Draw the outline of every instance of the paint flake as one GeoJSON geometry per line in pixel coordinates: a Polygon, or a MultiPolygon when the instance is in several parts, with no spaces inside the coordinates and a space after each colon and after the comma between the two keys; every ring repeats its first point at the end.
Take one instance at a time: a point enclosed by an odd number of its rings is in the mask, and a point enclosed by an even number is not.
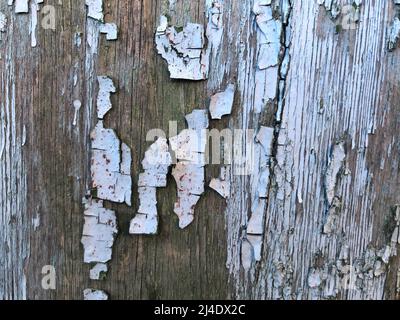
{"type": "Polygon", "coordinates": [[[142,164],[144,171],[139,176],[138,189],[140,205],[136,216],[131,220],[129,234],[141,234],[152,235],[157,233],[158,229],[158,218],[157,205],[156,188],[161,187],[166,187],[167,183],[167,175],[172,162],[168,144],[166,138],[159,138],[156,142],[152,144],[145,154],[142,164]]]}
{"type": "Polygon", "coordinates": [[[107,264],[103,263],[97,263],[90,271],[90,279],[93,280],[100,280],[102,276],[108,272],[108,269],[107,264]]]}
{"type": "Polygon", "coordinates": [[[104,300],[108,300],[108,296],[105,292],[101,290],[89,289],[85,289],[84,292],[84,300],[90,301],[91,300],[95,301],[100,300],[98,301],[104,300]]]}
{"type": "Polygon", "coordinates": [[[177,32],[174,27],[168,27],[168,22],[166,16],[160,16],[160,24],[155,35],[155,40],[158,53],[167,61],[171,79],[204,80],[208,78],[208,59],[204,59],[205,53],[204,47],[205,47],[204,27],[200,24],[188,23],[181,32],[177,32]]]}
{"type": "Polygon", "coordinates": [[[96,20],[103,21],[104,17],[103,12],[103,5],[102,0],[85,0],[85,3],[88,8],[88,14],[87,12],[88,17],[92,18],[96,20]]]}
{"type": "Polygon", "coordinates": [[[29,9],[28,0],[15,0],[15,13],[28,13],[29,11],[29,9]]]}
{"type": "Polygon", "coordinates": [[[107,113],[112,108],[111,97],[111,93],[115,93],[116,89],[112,80],[112,79],[109,78],[105,76],[99,76],[98,79],[99,87],[99,91],[97,101],[97,110],[98,118],[102,120],[107,113]]]}
{"type": "Polygon", "coordinates": [[[85,222],[81,242],[84,247],[84,263],[105,263],[111,260],[112,254],[112,248],[114,241],[114,239],[118,231],[117,226],[115,212],[104,208],[103,205],[103,201],[93,199],[85,200],[84,199],[85,210],[84,214],[85,218],[85,222]]]}
{"type": "Polygon", "coordinates": [[[232,111],[234,99],[235,91],[235,87],[233,84],[229,84],[225,91],[221,92],[218,93],[211,97],[210,110],[211,118],[214,119],[221,119],[225,115],[230,115],[232,111]]]}
{"type": "Polygon", "coordinates": [[[126,203],[129,207],[131,204],[131,193],[132,183],[130,174],[131,158],[131,150],[124,144],[121,145],[120,141],[115,133],[113,129],[105,129],[103,125],[103,121],[100,120],[91,134],[92,144],[91,170],[92,184],[92,188],[97,191],[97,197],[103,200],[107,200],[118,203],[126,203]]]}
{"type": "Polygon", "coordinates": [[[227,168],[222,168],[221,171],[220,177],[216,179],[216,178],[212,179],[209,186],[218,193],[224,198],[226,199],[230,198],[230,172],[229,168],[225,167],[227,168]]]}
{"type": "Polygon", "coordinates": [[[172,171],[172,174],[176,182],[178,199],[174,206],[174,211],[179,219],[179,226],[182,230],[192,223],[194,216],[194,209],[204,191],[205,175],[204,169],[205,163],[205,155],[207,140],[207,134],[206,130],[209,124],[208,119],[208,115],[206,110],[194,110],[191,114],[187,115],[186,119],[189,129],[183,130],[178,136],[170,138],[170,145],[178,161],[172,171]]]}
{"type": "Polygon", "coordinates": [[[116,24],[114,23],[104,23],[100,28],[100,33],[106,34],[106,39],[109,40],[117,40],[118,36],[118,28],[116,24]]]}

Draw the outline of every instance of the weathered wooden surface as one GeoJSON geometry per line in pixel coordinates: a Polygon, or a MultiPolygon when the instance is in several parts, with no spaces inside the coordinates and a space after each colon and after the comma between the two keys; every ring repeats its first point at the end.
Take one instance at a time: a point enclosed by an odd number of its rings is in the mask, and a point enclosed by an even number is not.
{"type": "MultiPolygon", "coordinates": [[[[314,1],[292,1],[290,67],[286,80],[281,124],[276,121],[278,101],[267,103],[260,114],[254,111],[257,56],[257,29],[252,0],[224,0],[224,32],[220,48],[211,63],[209,80],[198,82],[170,80],[165,61],[156,53],[154,41],[159,15],[168,13],[174,25],[184,25],[188,22],[206,23],[204,1],[177,1],[173,11],[166,0],[121,1],[104,1],[105,21],[118,23],[119,40],[110,42],[100,35],[97,54],[87,43],[88,32],[96,28],[87,16],[84,1],[47,1],[56,8],[56,30],[37,29],[37,47],[32,47],[29,32],[30,15],[14,13],[4,0],[0,1],[0,10],[8,17],[7,30],[0,35],[0,70],[1,76],[0,109],[0,299],[81,299],[84,288],[97,288],[107,291],[112,299],[174,299],[255,298],[259,299],[332,298],[397,298],[399,257],[391,258],[382,275],[372,277],[364,259],[368,248],[382,249],[390,242],[394,207],[399,203],[399,132],[399,80],[396,76],[400,49],[388,53],[386,39],[395,10],[391,0],[365,0],[362,5],[360,21],[354,30],[339,30],[323,8],[314,1]],[[277,128],[262,259],[247,272],[241,265],[241,241],[250,210],[251,177],[232,176],[233,194],[227,205],[212,190],[207,190],[196,209],[195,222],[185,230],[179,230],[173,208],[176,197],[175,182],[169,176],[169,187],[158,192],[161,219],[159,236],[128,236],[129,222],[136,212],[138,204],[136,181],[141,170],[140,163],[149,144],[145,142],[147,132],[154,128],[168,129],[169,121],[178,121],[180,130],[184,128],[184,116],[196,108],[207,109],[209,97],[233,82],[238,88],[233,114],[222,121],[210,123],[212,128],[238,128],[258,130],[261,125],[277,128]],[[113,79],[119,90],[112,96],[113,108],[107,115],[105,122],[133,151],[132,177],[134,182],[132,206],[106,204],[117,211],[120,232],[115,243],[108,277],[101,282],[89,281],[89,266],[83,264],[83,249],[80,243],[83,224],[83,198],[90,183],[89,165],[90,133],[96,121],[94,102],[97,94],[97,75],[107,75],[113,79]],[[341,199],[337,225],[329,236],[322,233],[328,214],[324,182],[332,148],[339,141],[344,143],[346,174],[342,174],[335,187],[335,195],[341,199]],[[344,290],[336,285],[337,293],[330,295],[328,282],[334,276],[332,266],[339,263],[363,266],[355,274],[365,278],[357,289],[344,290]],[[41,270],[47,264],[56,268],[56,290],[43,290],[41,270]],[[73,102],[76,98],[83,101],[75,127],[73,102]],[[349,247],[349,259],[341,259],[340,253],[345,245],[349,247]],[[82,44],[78,47],[74,42],[76,32],[82,33],[82,44]],[[74,73],[78,80],[74,87],[74,73]]],[[[208,166],[207,181],[218,175],[219,166],[208,166]]]]}

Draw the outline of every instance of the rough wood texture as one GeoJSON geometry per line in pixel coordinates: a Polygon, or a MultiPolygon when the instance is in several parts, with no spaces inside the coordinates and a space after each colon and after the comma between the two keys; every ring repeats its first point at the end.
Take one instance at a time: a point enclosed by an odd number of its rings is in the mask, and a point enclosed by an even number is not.
{"type": "MultiPolygon", "coordinates": [[[[107,41],[99,32],[99,23],[87,18],[84,0],[44,1],[55,8],[56,30],[37,28],[37,46],[31,48],[30,15],[15,13],[5,0],[0,1],[0,10],[7,18],[6,30],[0,34],[0,299],[82,299],[85,288],[106,290],[111,299],[198,299],[234,298],[277,299],[399,299],[399,257],[393,256],[385,263],[384,249],[391,244],[396,207],[399,203],[399,91],[398,67],[400,50],[387,51],[387,37],[395,12],[393,2],[385,0],[364,0],[360,8],[360,18],[354,30],[341,30],[326,10],[315,1],[292,1],[290,21],[283,28],[283,47],[290,54],[290,68],[276,99],[267,102],[259,93],[258,81],[270,82],[257,69],[259,32],[253,11],[254,0],[222,0],[224,33],[220,45],[211,56],[209,80],[197,82],[170,79],[166,63],[155,51],[154,35],[161,14],[169,15],[172,25],[182,26],[189,22],[207,24],[205,11],[211,0],[177,1],[172,8],[167,0],[104,0],[105,22],[116,22],[119,28],[118,41],[107,41]],[[231,176],[232,197],[226,202],[208,188],[196,208],[195,220],[186,230],[180,230],[173,210],[177,187],[172,177],[168,176],[168,188],[158,190],[159,234],[155,236],[133,236],[128,234],[129,224],[138,208],[137,182],[144,153],[151,143],[146,141],[146,133],[155,127],[168,131],[169,121],[178,121],[179,129],[185,128],[184,116],[197,108],[206,109],[213,94],[226,88],[229,83],[236,84],[237,91],[232,115],[210,123],[210,128],[253,129],[257,132],[261,126],[276,127],[268,195],[261,262],[254,263],[245,272],[241,259],[242,244],[251,210],[252,192],[258,171],[249,176],[231,176]],[[90,132],[96,123],[97,75],[112,77],[118,92],[111,97],[113,108],[105,117],[105,125],[115,130],[121,140],[133,149],[132,177],[134,181],[132,207],[107,203],[106,207],[116,211],[120,231],[114,245],[109,273],[104,281],[89,281],[90,266],[83,263],[82,231],[84,210],[82,200],[90,186],[90,132]],[[56,290],[43,290],[41,268],[52,264],[56,271],[56,290]],[[345,155],[337,177],[328,176],[336,161],[334,149],[342,145],[345,155]],[[74,100],[83,102],[74,127],[74,100]],[[351,275],[356,280],[353,287],[342,286],[351,275]],[[76,42],[77,33],[82,35],[80,47],[76,42]],[[328,185],[332,185],[332,202],[328,194],[328,185]]],[[[206,182],[219,175],[219,165],[206,167],[206,182]]],[[[333,1],[341,7],[349,2],[333,1]]]]}

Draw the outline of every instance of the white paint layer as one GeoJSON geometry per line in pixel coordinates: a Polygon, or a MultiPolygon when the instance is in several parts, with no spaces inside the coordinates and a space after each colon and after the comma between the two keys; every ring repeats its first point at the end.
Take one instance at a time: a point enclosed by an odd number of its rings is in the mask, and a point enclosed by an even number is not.
{"type": "Polygon", "coordinates": [[[91,301],[91,300],[95,301],[99,300],[100,301],[104,300],[108,300],[108,296],[105,292],[101,290],[89,289],[85,289],[83,293],[84,295],[84,300],[86,300],[91,301]]]}
{"type": "Polygon", "coordinates": [[[205,161],[206,142],[207,137],[206,130],[209,127],[207,110],[195,110],[186,117],[189,129],[182,131],[178,136],[170,138],[170,142],[171,148],[174,153],[178,161],[172,171],[172,174],[176,182],[177,186],[178,199],[174,207],[174,211],[179,219],[179,227],[183,229],[190,225],[194,218],[194,213],[195,207],[201,196],[204,192],[205,175],[204,171],[205,161]]]}
{"type": "Polygon", "coordinates": [[[220,92],[211,97],[210,110],[211,118],[214,119],[221,119],[225,115],[231,115],[234,99],[235,91],[235,87],[233,84],[229,84],[224,92],[220,92]]]}
{"type": "Polygon", "coordinates": [[[103,21],[104,17],[103,12],[103,5],[102,0],[85,0],[85,3],[88,8],[88,12],[87,13],[88,17],[92,18],[96,20],[103,21]]]}
{"type": "Polygon", "coordinates": [[[84,217],[85,215],[85,220],[81,242],[84,247],[84,263],[105,263],[111,260],[112,256],[112,248],[114,241],[114,239],[118,231],[117,226],[115,212],[104,208],[103,206],[103,202],[99,200],[90,199],[84,201],[85,208],[84,217]]]}
{"type": "Polygon", "coordinates": [[[189,23],[185,26],[181,32],[177,32],[174,27],[168,27],[168,22],[166,16],[160,16],[160,24],[155,35],[155,41],[158,53],[165,59],[168,64],[171,79],[203,80],[208,78],[208,59],[204,59],[205,53],[205,43],[204,30],[203,26],[199,24],[189,23]]]}
{"type": "Polygon", "coordinates": [[[118,36],[118,28],[116,24],[114,23],[106,23],[100,27],[100,32],[104,34],[106,34],[106,39],[109,40],[117,40],[118,36]]]}
{"type": "Polygon", "coordinates": [[[139,175],[138,189],[140,206],[138,212],[131,222],[129,232],[131,234],[141,234],[152,235],[157,233],[158,229],[158,220],[157,205],[156,188],[166,187],[167,183],[167,175],[172,162],[168,144],[166,138],[158,138],[156,142],[152,144],[146,152],[142,165],[144,172],[139,175]]]}

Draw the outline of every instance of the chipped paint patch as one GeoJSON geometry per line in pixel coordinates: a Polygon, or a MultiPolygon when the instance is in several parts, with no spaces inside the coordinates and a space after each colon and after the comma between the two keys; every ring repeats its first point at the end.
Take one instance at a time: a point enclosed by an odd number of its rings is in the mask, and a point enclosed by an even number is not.
{"type": "Polygon", "coordinates": [[[84,300],[92,301],[91,300],[95,301],[100,300],[98,301],[104,300],[108,300],[108,294],[101,290],[89,289],[85,289],[83,293],[84,297],[84,300]]]}
{"type": "Polygon", "coordinates": [[[85,220],[81,242],[84,247],[84,263],[105,263],[111,260],[112,256],[112,248],[115,237],[118,232],[115,212],[104,208],[103,201],[93,199],[85,200],[84,201],[85,209],[84,214],[85,220]]]}
{"type": "Polygon", "coordinates": [[[130,148],[120,142],[114,130],[104,128],[103,121],[99,121],[91,134],[92,144],[91,170],[92,184],[92,188],[96,190],[96,197],[103,200],[107,200],[118,203],[126,203],[129,207],[131,204],[131,193],[132,183],[130,174],[131,158],[131,153],[130,148]]]}
{"type": "Polygon", "coordinates": [[[213,178],[210,183],[209,186],[218,193],[224,198],[226,199],[230,198],[231,193],[230,190],[231,186],[230,181],[230,167],[226,167],[221,169],[220,177],[218,178],[213,178]]]}
{"type": "Polygon", "coordinates": [[[28,0],[15,0],[15,13],[28,13],[29,11],[29,9],[28,0]]]}
{"type": "Polygon", "coordinates": [[[92,18],[96,20],[103,21],[104,17],[103,12],[103,5],[102,0],[85,0],[85,3],[88,8],[88,12],[87,13],[88,17],[92,18]]]}
{"type": "Polygon", "coordinates": [[[116,89],[113,82],[109,77],[103,76],[98,76],[99,91],[97,99],[97,114],[99,119],[103,119],[106,114],[110,111],[112,107],[111,98],[111,93],[115,93],[116,89]]]}
{"type": "Polygon", "coordinates": [[[179,32],[176,31],[175,27],[169,27],[167,18],[164,16],[160,16],[160,24],[157,29],[155,36],[155,41],[158,53],[167,61],[171,79],[204,80],[208,78],[208,59],[205,59],[205,45],[204,28],[201,24],[189,23],[179,32]]]}
{"type": "Polygon", "coordinates": [[[114,23],[104,23],[100,28],[100,33],[105,34],[106,34],[106,39],[109,40],[117,40],[118,36],[118,28],[116,24],[114,23]]]}
{"type": "Polygon", "coordinates": [[[225,91],[221,92],[218,93],[211,97],[210,110],[211,118],[214,119],[222,119],[223,116],[231,114],[233,106],[235,91],[235,85],[231,84],[229,84],[225,91]]]}
{"type": "Polygon", "coordinates": [[[179,227],[183,229],[190,225],[193,221],[195,207],[204,191],[205,175],[205,155],[207,140],[207,135],[206,130],[209,124],[208,119],[208,114],[206,110],[194,110],[191,114],[187,115],[186,119],[189,129],[183,131],[177,136],[170,138],[170,145],[178,161],[172,171],[172,174],[176,182],[177,186],[178,199],[174,206],[174,211],[179,219],[179,227]]]}
{"type": "Polygon", "coordinates": [[[96,263],[90,270],[90,279],[93,280],[101,280],[108,271],[108,267],[107,264],[103,263],[96,263]]]}
{"type": "MultiPolygon", "coordinates": [[[[96,198],[119,203],[125,202],[129,207],[131,204],[131,197],[132,181],[130,173],[131,161],[131,151],[129,147],[120,141],[113,129],[104,128],[103,121],[99,120],[96,126],[90,135],[92,142],[91,171],[92,187],[96,192],[96,198]]],[[[99,90],[97,101],[97,111],[99,119],[103,119],[106,114],[112,107],[110,96],[111,92],[117,92],[112,80],[104,76],[98,76],[99,90]]]]}
{"type": "Polygon", "coordinates": [[[144,172],[139,175],[138,189],[140,206],[138,212],[131,222],[129,232],[131,234],[144,234],[149,235],[156,234],[158,230],[158,220],[157,205],[156,188],[166,187],[167,183],[167,175],[172,162],[168,144],[166,138],[159,138],[156,142],[152,144],[146,152],[142,165],[144,172]]]}

